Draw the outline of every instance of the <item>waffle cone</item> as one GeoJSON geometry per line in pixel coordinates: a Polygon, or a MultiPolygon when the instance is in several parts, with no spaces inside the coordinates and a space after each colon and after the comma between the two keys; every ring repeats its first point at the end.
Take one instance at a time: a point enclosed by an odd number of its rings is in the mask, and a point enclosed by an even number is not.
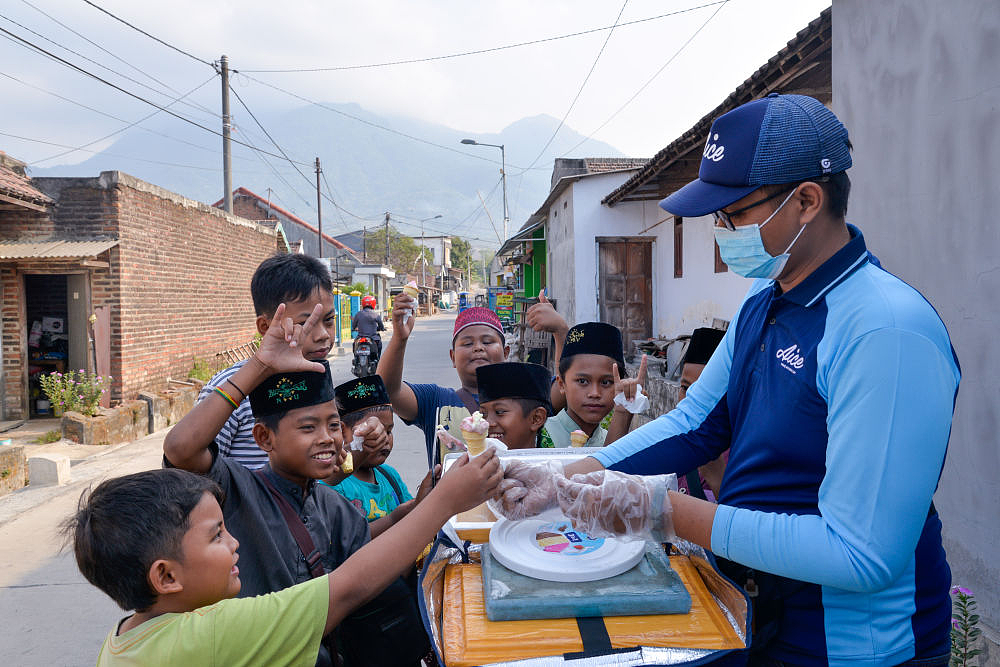
{"type": "Polygon", "coordinates": [[[481,453],[485,450],[485,442],[486,434],[482,434],[462,429],[462,434],[470,456],[475,456],[481,453]]]}
{"type": "Polygon", "coordinates": [[[353,458],[351,452],[348,452],[344,461],[341,465],[340,468],[343,473],[353,473],[354,469],[353,458]]]}

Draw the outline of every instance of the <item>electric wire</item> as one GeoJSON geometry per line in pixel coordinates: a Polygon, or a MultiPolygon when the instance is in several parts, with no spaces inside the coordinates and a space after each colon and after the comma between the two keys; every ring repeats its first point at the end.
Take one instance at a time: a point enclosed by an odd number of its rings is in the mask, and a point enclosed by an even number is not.
{"type": "Polygon", "coordinates": [[[586,35],[607,30],[612,30],[616,27],[623,27],[657,20],[689,12],[722,3],[729,0],[718,0],[718,1],[667,13],[635,20],[613,25],[589,29],[572,33],[483,49],[435,56],[366,64],[308,68],[266,69],[245,69],[243,73],[289,73],[312,72],[339,71],[378,68],[435,61],[469,56],[501,51],[586,35]]]}
{"type": "MultiPolygon", "coordinates": [[[[114,58],[143,74],[157,83],[171,91],[173,95],[168,94],[130,76],[109,67],[42,34],[4,15],[0,15],[5,20],[27,31],[51,44],[60,48],[118,76],[157,94],[167,97],[175,97],[181,93],[169,85],[157,79],[94,42],[25,0],[21,0],[26,4],[58,24],[114,58]]],[[[187,102],[184,104],[195,110],[205,113],[214,118],[218,118],[221,116],[203,106],[196,103],[187,102]]]]}
{"type": "Polygon", "coordinates": [[[613,25],[611,27],[587,74],[582,82],[569,106],[553,132],[538,153],[525,170],[533,167],[544,154],[563,126],[569,115],[575,106],[602,56],[606,47],[618,24],[629,0],[624,0],[613,25]]]}
{"type": "MultiPolygon", "coordinates": [[[[88,71],[77,65],[11,32],[0,26],[0,32],[13,37],[27,48],[32,49],[62,64],[140,101],[157,108],[172,116],[206,131],[221,137],[223,134],[162,106],[88,71]]],[[[233,143],[249,146],[241,141],[230,138],[233,143]]],[[[283,156],[267,153],[273,157],[280,158],[283,156]]]]}
{"type": "Polygon", "coordinates": [[[127,21],[89,0],[82,0],[87,4],[107,15],[115,20],[120,22],[151,39],[175,51],[203,64],[214,67],[213,63],[198,57],[151,34],[127,21]]]}

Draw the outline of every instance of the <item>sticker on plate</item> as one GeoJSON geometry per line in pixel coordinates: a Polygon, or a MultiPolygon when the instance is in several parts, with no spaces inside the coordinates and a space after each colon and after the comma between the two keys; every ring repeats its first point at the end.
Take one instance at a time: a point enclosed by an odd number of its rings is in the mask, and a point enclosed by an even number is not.
{"type": "Polygon", "coordinates": [[[601,547],[606,541],[602,538],[593,538],[586,534],[574,529],[571,523],[563,521],[545,524],[538,528],[535,535],[535,541],[539,549],[551,553],[558,553],[566,555],[580,555],[592,552],[601,547]]]}

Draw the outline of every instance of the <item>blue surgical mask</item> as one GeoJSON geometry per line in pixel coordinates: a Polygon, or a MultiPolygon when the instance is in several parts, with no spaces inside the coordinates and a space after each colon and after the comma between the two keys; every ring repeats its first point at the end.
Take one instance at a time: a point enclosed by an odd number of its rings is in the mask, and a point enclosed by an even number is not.
{"type": "Polygon", "coordinates": [[[741,226],[731,230],[716,226],[713,231],[720,250],[720,256],[730,269],[739,275],[750,278],[774,279],[780,275],[790,255],[790,250],[805,229],[804,225],[783,253],[777,256],[770,255],[765,248],[759,230],[774,218],[795,192],[794,189],[769,217],[761,223],[741,226]]]}

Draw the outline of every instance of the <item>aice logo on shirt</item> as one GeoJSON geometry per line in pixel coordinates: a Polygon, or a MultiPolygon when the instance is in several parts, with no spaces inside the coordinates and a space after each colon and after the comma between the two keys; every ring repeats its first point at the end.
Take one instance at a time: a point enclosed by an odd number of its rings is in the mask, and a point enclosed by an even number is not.
{"type": "Polygon", "coordinates": [[[703,158],[717,162],[724,158],[725,147],[721,144],[715,143],[713,142],[718,142],[719,137],[718,133],[709,135],[703,153],[703,158]]]}
{"type": "Polygon", "coordinates": [[[782,367],[794,374],[804,366],[805,358],[801,354],[796,343],[788,347],[777,351],[776,356],[782,367]]]}

